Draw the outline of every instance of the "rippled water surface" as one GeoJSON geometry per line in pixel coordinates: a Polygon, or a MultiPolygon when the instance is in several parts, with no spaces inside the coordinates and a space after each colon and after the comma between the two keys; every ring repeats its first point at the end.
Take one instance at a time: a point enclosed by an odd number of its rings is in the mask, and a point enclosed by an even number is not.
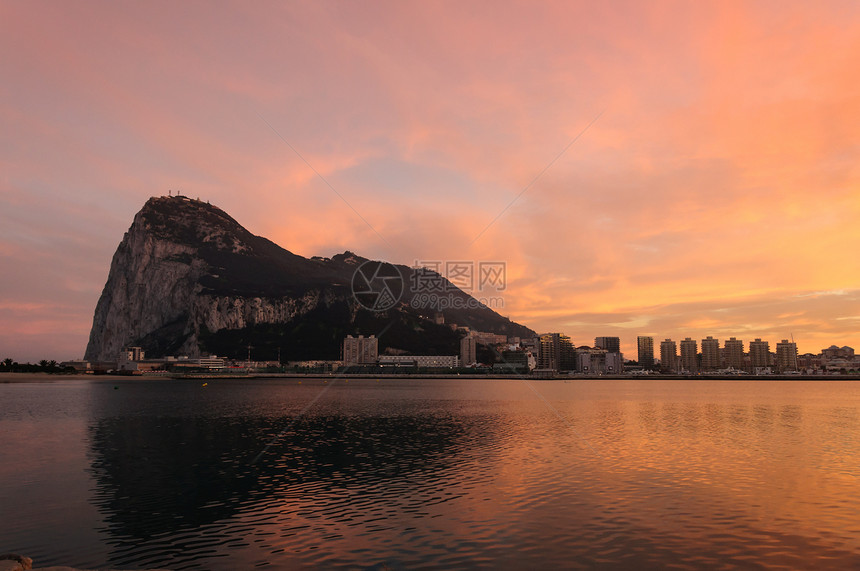
{"type": "Polygon", "coordinates": [[[60,379],[43,381],[7,375],[0,382],[0,550],[32,556],[37,564],[88,567],[164,567],[174,569],[332,568],[342,566],[377,569],[591,567],[680,568],[860,568],[860,382],[585,380],[574,381],[283,379],[187,381],[127,379],[60,379]]]}

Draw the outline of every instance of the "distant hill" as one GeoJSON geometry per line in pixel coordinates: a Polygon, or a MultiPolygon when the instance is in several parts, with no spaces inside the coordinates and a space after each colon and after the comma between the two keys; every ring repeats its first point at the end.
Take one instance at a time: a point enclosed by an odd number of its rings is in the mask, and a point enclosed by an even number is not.
{"type": "MultiPolygon", "coordinates": [[[[272,360],[280,353],[282,360],[339,359],[342,340],[348,333],[380,336],[380,352],[387,348],[420,354],[457,354],[459,334],[447,324],[455,323],[480,331],[524,337],[535,337],[535,332],[490,310],[434,273],[456,300],[458,309],[442,309],[446,325],[434,322],[435,309],[412,306],[416,294],[409,286],[414,270],[403,265],[393,266],[402,278],[401,289],[390,288],[396,295],[383,304],[385,311],[369,311],[367,300],[353,294],[353,278],[360,267],[363,275],[379,265],[348,251],[330,258],[305,258],[289,252],[269,240],[250,233],[223,210],[204,202],[178,196],[151,198],[137,214],[114,254],[105,288],[97,304],[85,357],[89,360],[114,360],[123,346],[142,346],[150,357],[184,354],[193,357],[211,353],[233,358],[246,357],[250,344],[254,360],[272,360]]],[[[362,282],[373,293],[391,277],[362,282]]],[[[391,265],[382,267],[392,273],[391,265]]]]}

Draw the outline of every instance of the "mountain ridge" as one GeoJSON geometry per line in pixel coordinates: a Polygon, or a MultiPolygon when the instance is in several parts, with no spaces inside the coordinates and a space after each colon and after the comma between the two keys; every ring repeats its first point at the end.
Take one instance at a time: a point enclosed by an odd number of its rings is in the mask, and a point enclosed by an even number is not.
{"type": "MultiPolygon", "coordinates": [[[[182,354],[194,357],[210,353],[237,358],[246,354],[250,344],[258,361],[280,356],[285,360],[338,358],[343,336],[350,334],[382,334],[379,348],[418,353],[457,353],[458,332],[434,322],[435,311],[415,305],[415,293],[404,288],[400,302],[383,312],[363,309],[352,292],[352,282],[356,269],[369,260],[350,251],[327,258],[318,256],[307,258],[291,252],[264,237],[254,235],[217,206],[183,196],[151,197],[136,215],[113,256],[108,278],[95,310],[85,359],[97,361],[113,361],[124,346],[141,346],[151,357],[182,354]]],[[[488,309],[435,273],[447,286],[446,294],[459,301],[460,308],[442,309],[445,320],[481,331],[520,336],[535,336],[535,332],[488,309]]],[[[416,270],[394,264],[403,277],[416,270]]]]}

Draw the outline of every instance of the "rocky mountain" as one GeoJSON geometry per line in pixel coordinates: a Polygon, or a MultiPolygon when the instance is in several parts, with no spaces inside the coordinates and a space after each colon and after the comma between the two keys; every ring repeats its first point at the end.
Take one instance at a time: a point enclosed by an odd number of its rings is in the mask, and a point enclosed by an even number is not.
{"type": "Polygon", "coordinates": [[[488,309],[436,273],[423,271],[419,277],[412,268],[370,261],[348,251],[330,258],[303,258],[262,237],[253,235],[218,207],[182,196],[152,197],[137,214],[114,255],[105,288],[97,304],[85,358],[94,361],[114,360],[124,346],[140,346],[152,357],[181,354],[193,357],[211,353],[234,358],[246,357],[250,346],[254,360],[338,359],[343,338],[349,334],[378,335],[381,350],[429,354],[457,354],[459,334],[449,326],[452,322],[480,331],[533,338],[535,332],[488,309]],[[444,286],[448,308],[442,308],[445,324],[437,323],[437,307],[427,307],[428,295],[413,287],[417,279],[444,286]]]}

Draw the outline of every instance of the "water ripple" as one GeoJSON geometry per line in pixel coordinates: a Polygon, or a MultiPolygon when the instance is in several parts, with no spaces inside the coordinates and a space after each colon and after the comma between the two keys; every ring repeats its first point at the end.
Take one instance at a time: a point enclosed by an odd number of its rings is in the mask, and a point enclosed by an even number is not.
{"type": "MultiPolygon", "coordinates": [[[[29,413],[50,393],[2,386],[17,408],[0,422],[4,435],[42,434],[44,458],[69,458],[52,475],[49,462],[32,463],[27,470],[1,472],[0,506],[23,510],[35,497],[76,478],[92,513],[71,506],[61,494],[46,505],[33,527],[0,531],[16,550],[36,555],[38,564],[186,569],[317,568],[419,569],[426,568],[752,568],[860,568],[860,502],[855,491],[860,472],[860,402],[842,387],[780,383],[619,381],[537,382],[545,403],[518,381],[357,381],[332,386],[306,414],[297,416],[328,381],[307,379],[300,385],[292,381],[215,381],[203,393],[195,383],[125,380],[119,391],[96,382],[65,386],[60,396],[79,408],[31,420],[29,413]],[[77,540],[44,545],[45,526],[68,533],[72,526],[83,534],[77,540]]],[[[48,410],[62,409],[62,402],[49,402],[48,410]]]]}

